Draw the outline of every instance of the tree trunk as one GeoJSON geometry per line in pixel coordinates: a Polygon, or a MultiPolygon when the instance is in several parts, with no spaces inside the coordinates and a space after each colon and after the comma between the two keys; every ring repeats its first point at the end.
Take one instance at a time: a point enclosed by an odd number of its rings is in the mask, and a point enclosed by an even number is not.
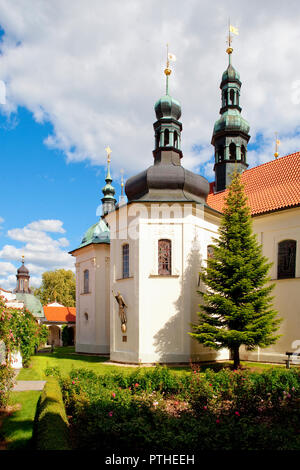
{"type": "Polygon", "coordinates": [[[240,366],[240,359],[239,350],[239,346],[237,346],[233,348],[232,353],[233,351],[234,368],[234,369],[238,369],[240,366]]]}

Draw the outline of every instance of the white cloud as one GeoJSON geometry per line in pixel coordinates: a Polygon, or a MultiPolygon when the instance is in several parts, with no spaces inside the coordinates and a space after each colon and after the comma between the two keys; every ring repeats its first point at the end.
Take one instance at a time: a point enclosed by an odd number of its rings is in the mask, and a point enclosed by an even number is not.
{"type": "Polygon", "coordinates": [[[39,286],[41,282],[41,276],[44,271],[58,269],[62,268],[67,269],[74,269],[74,259],[63,249],[69,245],[69,241],[64,236],[57,239],[52,236],[47,235],[46,232],[59,233],[64,233],[63,224],[60,220],[41,220],[33,222],[22,228],[17,228],[9,230],[7,234],[11,239],[23,244],[22,248],[11,244],[4,245],[0,253],[0,259],[9,260],[5,262],[0,261],[0,286],[10,289],[15,287],[16,283],[16,277],[10,273],[16,273],[17,266],[11,263],[20,260],[23,254],[25,257],[25,263],[30,272],[31,278],[30,282],[32,286],[39,286]]]}
{"type": "Polygon", "coordinates": [[[15,267],[12,263],[8,262],[1,262],[0,260],[0,276],[4,276],[8,274],[15,273],[15,267]]]}
{"type": "MultiPolygon", "coordinates": [[[[25,0],[0,0],[0,22],[5,31],[0,59],[1,78],[7,84],[6,113],[16,110],[18,106],[25,106],[33,113],[37,122],[51,121],[54,131],[45,141],[46,145],[63,150],[70,162],[87,159],[94,164],[103,164],[105,160],[105,147],[108,143],[112,149],[112,166],[117,173],[123,166],[129,176],[152,164],[154,103],[164,92],[163,72],[165,57],[165,43],[170,42],[170,49],[178,56],[170,81],[170,93],[183,104],[183,135],[184,165],[194,169],[204,165],[210,175],[213,150],[210,143],[214,123],[217,118],[220,105],[219,82],[228,62],[225,42],[228,11],[235,12],[231,21],[239,27],[240,35],[234,38],[233,63],[241,74],[242,85],[241,101],[244,115],[251,124],[251,142],[255,143],[260,133],[262,140],[274,139],[274,132],[278,130],[282,143],[281,152],[292,152],[300,148],[300,139],[295,133],[300,124],[299,102],[297,88],[300,77],[300,63],[298,59],[300,2],[290,2],[288,9],[282,1],[264,2],[254,0],[250,3],[235,0],[208,2],[171,0],[142,2],[138,0],[116,0],[109,2],[94,0],[72,0],[72,9],[68,0],[53,0],[49,2],[32,2],[30,8],[25,0]],[[208,149],[192,158],[194,144],[208,149]]],[[[274,152],[270,150],[257,151],[254,163],[270,160],[274,152]]]]}
{"type": "Polygon", "coordinates": [[[32,229],[33,230],[39,230],[47,232],[54,232],[65,233],[65,231],[62,226],[63,222],[59,220],[39,220],[28,224],[28,228],[32,229]]]}

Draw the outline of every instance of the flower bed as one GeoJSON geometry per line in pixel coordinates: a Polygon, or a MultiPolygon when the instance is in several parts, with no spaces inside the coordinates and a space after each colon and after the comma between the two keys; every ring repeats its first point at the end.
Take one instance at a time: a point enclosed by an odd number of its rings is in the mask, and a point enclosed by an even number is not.
{"type": "MultiPolygon", "coordinates": [[[[152,369],[139,368],[130,374],[109,374],[98,376],[93,372],[86,369],[73,370],[69,377],[60,380],[63,397],[70,423],[74,448],[126,453],[171,452],[175,453],[198,452],[203,450],[254,449],[264,450],[277,449],[300,449],[299,403],[300,393],[300,375],[297,369],[273,369],[261,372],[223,370],[215,373],[210,370],[200,374],[196,369],[191,373],[177,374],[164,367],[152,369]]],[[[57,371],[48,371],[51,375],[57,371]]]]}

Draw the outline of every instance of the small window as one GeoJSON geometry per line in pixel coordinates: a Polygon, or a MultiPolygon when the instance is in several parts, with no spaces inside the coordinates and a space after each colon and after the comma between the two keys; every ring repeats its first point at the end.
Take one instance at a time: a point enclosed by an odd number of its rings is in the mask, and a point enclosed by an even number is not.
{"type": "Polygon", "coordinates": [[[242,162],[246,162],[246,150],[244,145],[242,145],[241,148],[241,158],[242,162]]]}
{"type": "Polygon", "coordinates": [[[234,90],[231,89],[230,92],[230,99],[232,106],[234,103],[234,94],[235,96],[234,90]]]}
{"type": "Polygon", "coordinates": [[[171,242],[172,241],[163,239],[158,241],[158,274],[161,275],[171,275],[171,242]]]}
{"type": "Polygon", "coordinates": [[[208,245],[207,248],[207,259],[215,257],[214,256],[214,247],[212,245],[208,245]]]}
{"type": "Polygon", "coordinates": [[[85,270],[84,273],[84,293],[89,293],[89,270],[85,270]]]}
{"type": "Polygon", "coordinates": [[[232,142],[229,146],[229,159],[231,160],[235,160],[236,158],[236,145],[233,143],[232,142]]]}
{"type": "Polygon", "coordinates": [[[86,321],[88,321],[88,313],[86,312],[85,311],[84,316],[86,321]]]}
{"type": "Polygon", "coordinates": [[[177,148],[178,148],[178,136],[176,130],[174,133],[174,147],[177,148]]]}
{"type": "Polygon", "coordinates": [[[168,146],[169,144],[169,131],[167,128],[164,132],[164,146],[168,146]]]}
{"type": "Polygon", "coordinates": [[[160,144],[160,136],[159,131],[156,135],[155,140],[156,138],[156,142],[155,147],[158,148],[159,148],[160,144]]]}
{"type": "Polygon", "coordinates": [[[284,240],[278,244],[278,270],[277,275],[278,279],[291,278],[295,278],[296,256],[296,240],[284,240]]]}
{"type": "Polygon", "coordinates": [[[122,277],[124,278],[128,278],[129,276],[129,244],[125,244],[122,248],[122,277]]]}

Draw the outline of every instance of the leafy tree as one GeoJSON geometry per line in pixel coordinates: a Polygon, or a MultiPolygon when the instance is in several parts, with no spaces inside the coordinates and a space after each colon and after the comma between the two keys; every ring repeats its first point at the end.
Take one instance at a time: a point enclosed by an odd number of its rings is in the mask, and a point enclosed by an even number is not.
{"type": "Polygon", "coordinates": [[[42,276],[42,283],[41,287],[35,290],[34,295],[39,298],[43,305],[45,305],[51,302],[56,302],[60,303],[65,306],[71,307],[75,307],[76,289],[76,283],[75,274],[71,270],[59,269],[60,270],[50,271],[44,272],[42,276]]]}
{"type": "Polygon", "coordinates": [[[192,325],[193,332],[189,334],[205,346],[218,350],[225,347],[231,349],[235,368],[240,366],[240,348],[243,344],[247,350],[253,350],[258,346],[264,348],[276,342],[279,337],[273,334],[277,331],[281,319],[276,318],[277,312],[272,309],[272,298],[270,294],[275,285],[265,285],[269,281],[268,272],[271,264],[262,254],[261,247],[252,231],[252,223],[249,208],[239,174],[236,170],[232,176],[232,180],[225,203],[218,239],[214,239],[213,256],[207,259],[207,265],[199,275],[207,288],[204,293],[199,292],[204,301],[200,306],[199,323],[192,325]]]}

